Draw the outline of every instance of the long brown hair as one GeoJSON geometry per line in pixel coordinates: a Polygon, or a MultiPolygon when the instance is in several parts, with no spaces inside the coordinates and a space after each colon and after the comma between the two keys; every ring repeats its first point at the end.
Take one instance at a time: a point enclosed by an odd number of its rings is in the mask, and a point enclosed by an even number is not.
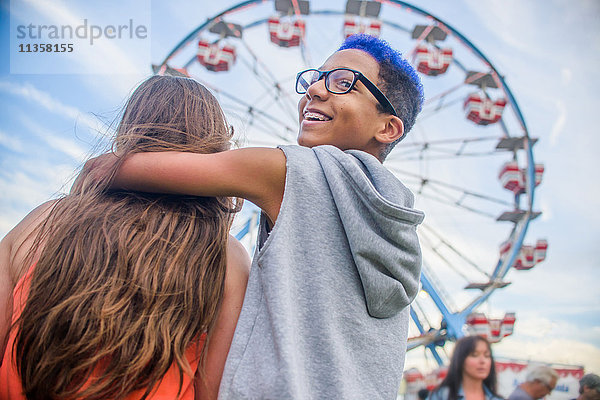
{"type": "MultiPolygon", "coordinates": [[[[110,180],[119,165],[115,165],[114,170],[102,181],[85,177],[78,191],[59,200],[41,229],[37,242],[43,248],[32,275],[29,296],[16,326],[18,330],[14,349],[25,395],[31,399],[53,398],[120,399],[136,390],[144,389],[146,398],[174,362],[179,369],[180,391],[184,374],[192,375],[191,367],[184,353],[192,344],[199,343],[213,325],[223,297],[228,233],[236,206],[231,198],[205,198],[106,191],[110,180]]],[[[174,150],[207,153],[228,150],[231,134],[219,104],[206,88],[191,79],[155,75],[142,83],[128,100],[114,140],[115,153],[122,159],[133,152],[174,150]]]]}

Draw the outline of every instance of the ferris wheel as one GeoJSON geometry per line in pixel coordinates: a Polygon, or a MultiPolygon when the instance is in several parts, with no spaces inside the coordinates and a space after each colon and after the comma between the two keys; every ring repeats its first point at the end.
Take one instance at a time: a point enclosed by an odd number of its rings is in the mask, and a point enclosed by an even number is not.
{"type": "MultiPolygon", "coordinates": [[[[298,128],[297,107],[298,96],[294,91],[295,74],[301,69],[318,66],[352,33],[365,33],[382,37],[407,57],[421,74],[425,90],[424,107],[412,131],[390,154],[384,164],[415,193],[417,207],[425,212],[426,218],[419,231],[423,254],[422,291],[411,307],[413,337],[409,338],[409,349],[425,346],[440,365],[443,361],[438,352],[447,340],[454,340],[468,333],[481,334],[494,343],[513,333],[515,314],[510,312],[499,318],[491,318],[478,310],[494,292],[518,278],[519,270],[531,269],[545,259],[548,244],[543,238],[531,243],[525,240],[529,224],[541,214],[534,209],[534,194],[543,177],[544,165],[535,163],[533,150],[537,139],[531,137],[516,100],[501,74],[483,52],[455,28],[426,11],[404,1],[356,1],[252,0],[239,3],[204,21],[178,43],[160,64],[153,65],[154,73],[192,76],[213,90],[230,120],[250,145],[294,144],[298,128]]],[[[250,212],[235,227],[238,240],[255,235],[256,212],[250,212]]]]}

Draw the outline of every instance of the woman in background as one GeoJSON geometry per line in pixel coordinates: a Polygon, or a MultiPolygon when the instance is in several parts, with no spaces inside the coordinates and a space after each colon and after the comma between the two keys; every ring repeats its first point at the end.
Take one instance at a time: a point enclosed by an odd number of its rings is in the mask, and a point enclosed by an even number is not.
{"type": "Polygon", "coordinates": [[[446,378],[441,383],[429,396],[428,400],[499,400],[502,398],[496,394],[496,376],[494,362],[490,344],[486,339],[480,336],[466,336],[457,341],[454,349],[446,378]]]}
{"type": "MultiPolygon", "coordinates": [[[[0,354],[4,355],[0,369],[0,399],[193,399],[216,398],[223,369],[243,299],[251,261],[240,243],[228,235],[232,220],[238,208],[232,198],[180,196],[105,191],[120,163],[102,180],[81,178],[70,195],[42,205],[27,216],[0,242],[0,354]]],[[[139,86],[128,101],[116,134],[114,149],[121,160],[133,152],[176,151],[211,153],[229,150],[231,134],[219,104],[207,89],[192,79],[154,75],[139,86]]]]}

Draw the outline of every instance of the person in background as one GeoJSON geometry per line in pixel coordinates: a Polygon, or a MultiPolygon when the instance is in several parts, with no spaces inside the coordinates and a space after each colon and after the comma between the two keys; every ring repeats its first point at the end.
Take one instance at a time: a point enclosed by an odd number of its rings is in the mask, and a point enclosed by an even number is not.
{"type": "Polygon", "coordinates": [[[512,392],[508,398],[508,400],[535,400],[540,399],[550,394],[555,387],[558,379],[558,374],[553,368],[543,365],[539,365],[530,369],[526,376],[526,381],[521,384],[512,392]]]}
{"type": "Polygon", "coordinates": [[[497,379],[491,347],[488,341],[480,336],[466,336],[457,341],[452,355],[447,375],[438,387],[432,391],[428,399],[433,400],[500,400],[501,398],[496,392],[497,379]]]}
{"type": "Polygon", "coordinates": [[[600,377],[596,374],[591,373],[583,376],[579,383],[579,390],[580,396],[575,400],[600,400],[600,377]]]}

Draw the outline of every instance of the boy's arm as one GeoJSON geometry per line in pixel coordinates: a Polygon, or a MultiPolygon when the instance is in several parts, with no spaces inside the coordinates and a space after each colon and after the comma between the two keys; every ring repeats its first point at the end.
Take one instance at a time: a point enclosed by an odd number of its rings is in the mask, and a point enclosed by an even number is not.
{"type": "Polygon", "coordinates": [[[245,198],[260,207],[274,223],[278,215],[285,187],[286,161],[285,156],[280,149],[266,148],[245,148],[217,153],[203,154],[178,152],[144,153],[137,153],[128,157],[118,171],[112,184],[112,188],[151,192],[194,195],[199,196],[232,196],[245,198]]]}

